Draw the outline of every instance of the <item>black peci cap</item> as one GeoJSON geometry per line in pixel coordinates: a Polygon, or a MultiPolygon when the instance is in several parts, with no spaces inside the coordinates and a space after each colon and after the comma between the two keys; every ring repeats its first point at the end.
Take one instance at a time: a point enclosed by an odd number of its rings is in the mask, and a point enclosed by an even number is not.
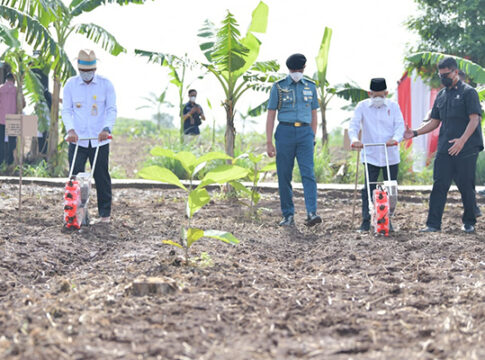
{"type": "Polygon", "coordinates": [[[292,55],[287,59],[286,64],[289,70],[298,70],[303,69],[305,65],[307,60],[305,56],[302,54],[297,53],[292,55]]]}
{"type": "Polygon", "coordinates": [[[372,91],[377,91],[375,92],[387,90],[387,87],[386,82],[384,78],[373,78],[372,80],[371,78],[370,89],[372,91]]]}

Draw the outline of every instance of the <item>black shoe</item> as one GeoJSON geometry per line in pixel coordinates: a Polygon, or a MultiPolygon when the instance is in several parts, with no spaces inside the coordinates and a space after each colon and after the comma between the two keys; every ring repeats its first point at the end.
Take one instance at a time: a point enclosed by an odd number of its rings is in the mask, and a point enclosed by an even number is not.
{"type": "Polygon", "coordinates": [[[294,216],[292,215],[290,215],[285,217],[280,221],[279,226],[293,226],[294,224],[294,216]]]}
{"type": "Polygon", "coordinates": [[[472,225],[464,224],[461,229],[463,231],[466,233],[474,233],[475,231],[475,227],[472,225]]]}
{"type": "Polygon", "coordinates": [[[311,227],[316,225],[323,222],[322,221],[322,220],[320,216],[319,216],[315,213],[309,213],[305,222],[305,224],[307,227],[311,227]]]}
{"type": "Polygon", "coordinates": [[[424,233],[433,232],[440,232],[440,229],[435,228],[430,226],[428,226],[425,228],[418,231],[424,233]]]}
{"type": "Polygon", "coordinates": [[[370,230],[370,221],[368,220],[364,220],[361,224],[360,228],[359,228],[358,232],[365,232],[370,230]]]}
{"type": "Polygon", "coordinates": [[[389,232],[394,232],[394,229],[391,221],[389,219],[389,232]]]}

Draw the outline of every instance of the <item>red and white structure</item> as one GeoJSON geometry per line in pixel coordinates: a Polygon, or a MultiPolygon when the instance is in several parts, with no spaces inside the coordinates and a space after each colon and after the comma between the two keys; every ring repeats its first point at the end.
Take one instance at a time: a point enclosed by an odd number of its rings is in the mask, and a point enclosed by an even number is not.
{"type": "MultiPolygon", "coordinates": [[[[439,89],[433,89],[426,85],[420,77],[414,73],[410,75],[406,72],[398,83],[398,102],[406,125],[410,128],[416,129],[420,126],[424,119],[428,117],[439,89]]],[[[413,171],[421,171],[424,167],[431,159],[437,148],[439,129],[438,128],[425,136],[420,136],[408,141],[408,146],[412,145],[413,161],[413,171]]]]}

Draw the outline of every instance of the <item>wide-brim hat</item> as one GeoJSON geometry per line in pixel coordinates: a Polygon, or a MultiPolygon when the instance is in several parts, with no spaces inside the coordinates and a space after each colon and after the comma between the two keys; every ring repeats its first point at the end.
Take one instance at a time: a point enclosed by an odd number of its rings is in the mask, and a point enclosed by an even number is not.
{"type": "Polygon", "coordinates": [[[92,70],[96,69],[96,56],[93,50],[85,49],[83,49],[79,51],[79,52],[77,60],[78,68],[80,70],[92,70]]]}

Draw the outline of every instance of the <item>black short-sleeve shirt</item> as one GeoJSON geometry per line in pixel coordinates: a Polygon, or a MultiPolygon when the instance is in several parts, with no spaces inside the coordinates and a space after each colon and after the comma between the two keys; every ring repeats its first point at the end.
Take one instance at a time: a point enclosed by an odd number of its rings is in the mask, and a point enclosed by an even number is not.
{"type": "MultiPolygon", "coordinates": [[[[475,89],[459,80],[453,88],[444,88],[438,94],[434,103],[430,117],[441,121],[441,125],[438,142],[438,153],[448,153],[448,149],[454,144],[448,141],[462,136],[469,122],[469,115],[474,114],[482,115],[478,94],[475,89]]],[[[459,155],[463,155],[484,150],[483,144],[481,124],[479,123],[477,127],[465,144],[459,155]]]]}
{"type": "MultiPolygon", "coordinates": [[[[200,134],[199,125],[201,125],[201,122],[200,115],[196,112],[193,114],[184,121],[184,134],[189,135],[198,135],[200,134]],[[191,118],[192,116],[192,120],[191,122],[191,118]]],[[[203,115],[203,111],[200,105],[189,102],[185,104],[183,111],[183,115],[184,115],[191,111],[192,108],[196,106],[200,108],[203,115]]]]}

